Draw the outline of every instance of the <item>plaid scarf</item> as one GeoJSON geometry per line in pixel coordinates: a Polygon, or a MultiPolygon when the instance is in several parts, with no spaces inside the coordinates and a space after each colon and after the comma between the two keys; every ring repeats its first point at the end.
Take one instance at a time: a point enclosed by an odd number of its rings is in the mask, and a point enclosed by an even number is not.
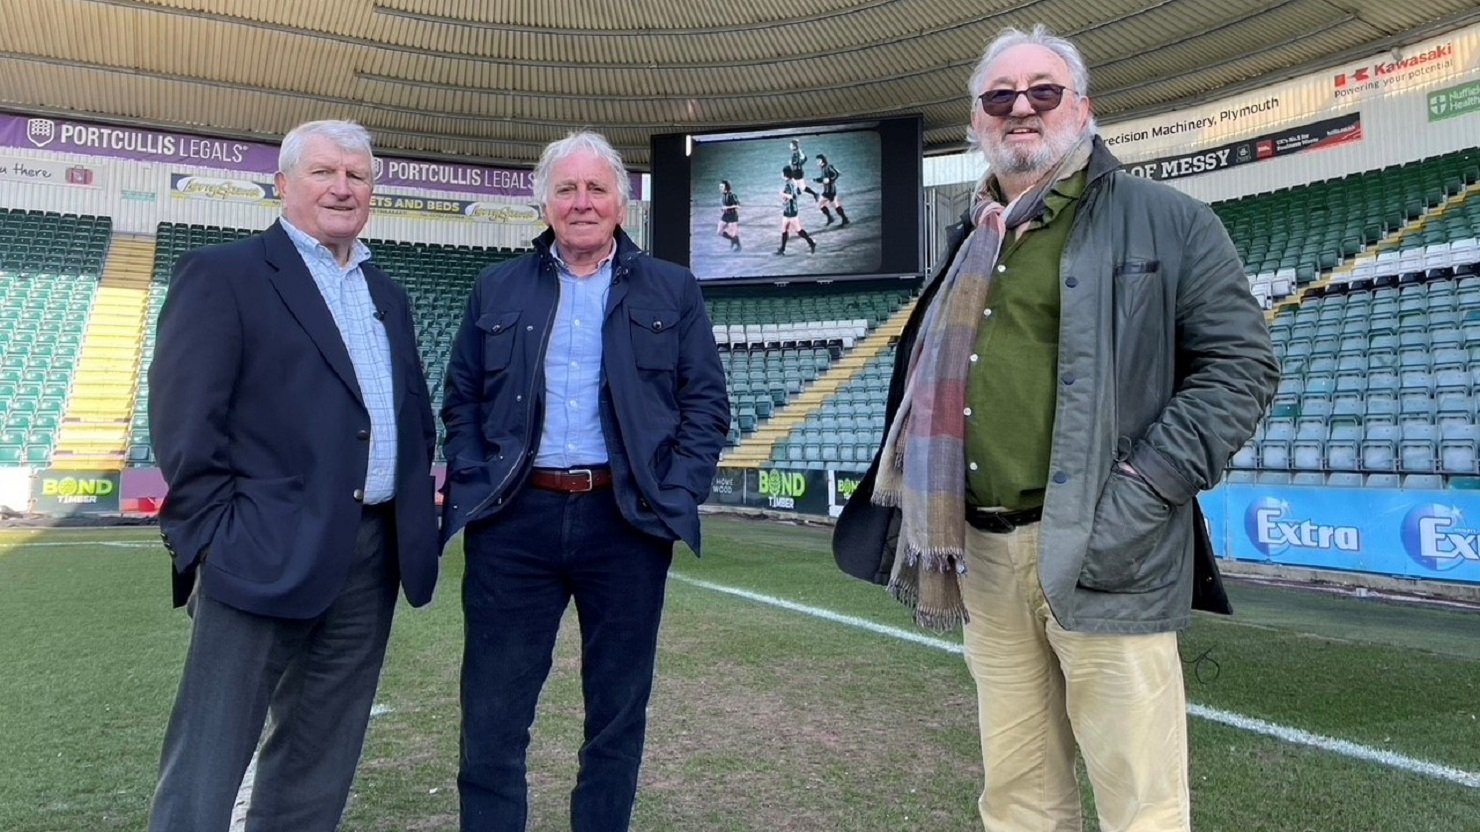
{"type": "Polygon", "coordinates": [[[1031,225],[1043,215],[1045,197],[1053,185],[1084,168],[1090,153],[1088,136],[1026,192],[1004,206],[984,187],[976,198],[972,211],[974,227],[945,276],[921,323],[910,354],[903,397],[887,433],[872,502],[901,508],[901,523],[889,592],[914,610],[917,624],[936,631],[948,631],[968,620],[957,577],[965,572],[965,401],[970,359],[993,271],[1008,231],[1031,225]]]}

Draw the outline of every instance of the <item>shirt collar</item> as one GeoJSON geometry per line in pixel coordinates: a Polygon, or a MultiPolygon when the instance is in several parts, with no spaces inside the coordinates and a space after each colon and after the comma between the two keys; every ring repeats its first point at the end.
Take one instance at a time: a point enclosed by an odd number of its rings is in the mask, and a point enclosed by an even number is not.
{"type": "MultiPolygon", "coordinates": [[[[338,259],[330,249],[322,243],[296,227],[284,217],[280,217],[279,222],[302,257],[326,257],[338,265],[338,259]]],[[[372,258],[372,254],[367,246],[357,238],[353,244],[348,263],[340,268],[346,271],[356,268],[363,262],[372,258]]]]}
{"type": "Polygon", "coordinates": [[[1045,209],[1040,222],[1044,225],[1051,224],[1068,206],[1082,197],[1087,181],[1087,172],[1084,168],[1073,175],[1059,181],[1052,186],[1049,193],[1044,197],[1045,209]]]}
{"type": "MultiPolygon", "coordinates": [[[[550,245],[551,256],[555,259],[560,268],[567,273],[574,275],[573,271],[565,260],[561,257],[557,242],[552,241],[550,245]]],[[[607,267],[615,256],[617,248],[617,243],[614,237],[609,251],[597,264],[596,273],[607,267]]]]}
{"type": "MultiPolygon", "coordinates": [[[[1031,223],[1031,228],[1038,228],[1051,224],[1056,216],[1060,215],[1065,208],[1082,197],[1087,184],[1087,169],[1082,168],[1074,174],[1054,183],[1044,198],[1044,208],[1042,214],[1031,223]]],[[[986,188],[994,199],[1005,204],[1001,186],[994,175],[986,184],[986,188]]]]}

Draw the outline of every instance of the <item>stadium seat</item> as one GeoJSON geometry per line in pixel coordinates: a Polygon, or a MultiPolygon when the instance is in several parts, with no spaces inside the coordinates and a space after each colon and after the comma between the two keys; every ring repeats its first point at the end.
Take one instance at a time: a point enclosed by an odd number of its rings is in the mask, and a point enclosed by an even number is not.
{"type": "Polygon", "coordinates": [[[1472,424],[1453,422],[1440,424],[1439,455],[1439,469],[1443,474],[1458,475],[1474,475],[1480,472],[1480,467],[1477,467],[1477,446],[1480,446],[1480,428],[1472,424]]]}
{"type": "Polygon", "coordinates": [[[1369,425],[1361,444],[1361,466],[1363,470],[1371,472],[1388,472],[1396,470],[1398,441],[1401,435],[1396,425],[1369,425]]]}
{"type": "Polygon", "coordinates": [[[1250,440],[1241,447],[1233,456],[1230,461],[1230,467],[1234,469],[1255,469],[1259,467],[1259,457],[1257,444],[1254,440],[1250,440]]]}
{"type": "Polygon", "coordinates": [[[1436,467],[1436,444],[1437,430],[1434,425],[1425,423],[1411,423],[1403,426],[1399,449],[1399,470],[1410,473],[1433,473],[1436,467]]]}
{"type": "Polygon", "coordinates": [[[1400,488],[1408,489],[1438,490],[1444,488],[1444,478],[1436,474],[1420,474],[1414,473],[1404,475],[1401,481],[1400,488]]]}

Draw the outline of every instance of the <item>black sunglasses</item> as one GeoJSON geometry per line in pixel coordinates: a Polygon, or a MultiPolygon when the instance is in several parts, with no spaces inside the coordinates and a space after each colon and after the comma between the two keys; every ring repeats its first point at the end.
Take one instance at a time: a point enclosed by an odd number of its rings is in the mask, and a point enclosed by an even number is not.
{"type": "Polygon", "coordinates": [[[1046,83],[1033,85],[1024,90],[1003,89],[989,90],[981,94],[979,98],[984,112],[992,117],[1005,117],[1011,113],[1019,95],[1025,96],[1029,105],[1036,113],[1050,112],[1061,104],[1064,91],[1068,88],[1062,85],[1046,83]]]}

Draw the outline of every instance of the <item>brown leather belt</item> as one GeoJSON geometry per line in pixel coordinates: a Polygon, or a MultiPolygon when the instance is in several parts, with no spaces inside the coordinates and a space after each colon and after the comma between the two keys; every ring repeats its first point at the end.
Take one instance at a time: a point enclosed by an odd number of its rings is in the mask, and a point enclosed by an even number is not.
{"type": "Polygon", "coordinates": [[[534,488],[564,493],[585,493],[600,489],[610,488],[612,484],[612,475],[609,468],[542,469],[537,468],[531,471],[530,483],[534,488]]]}

